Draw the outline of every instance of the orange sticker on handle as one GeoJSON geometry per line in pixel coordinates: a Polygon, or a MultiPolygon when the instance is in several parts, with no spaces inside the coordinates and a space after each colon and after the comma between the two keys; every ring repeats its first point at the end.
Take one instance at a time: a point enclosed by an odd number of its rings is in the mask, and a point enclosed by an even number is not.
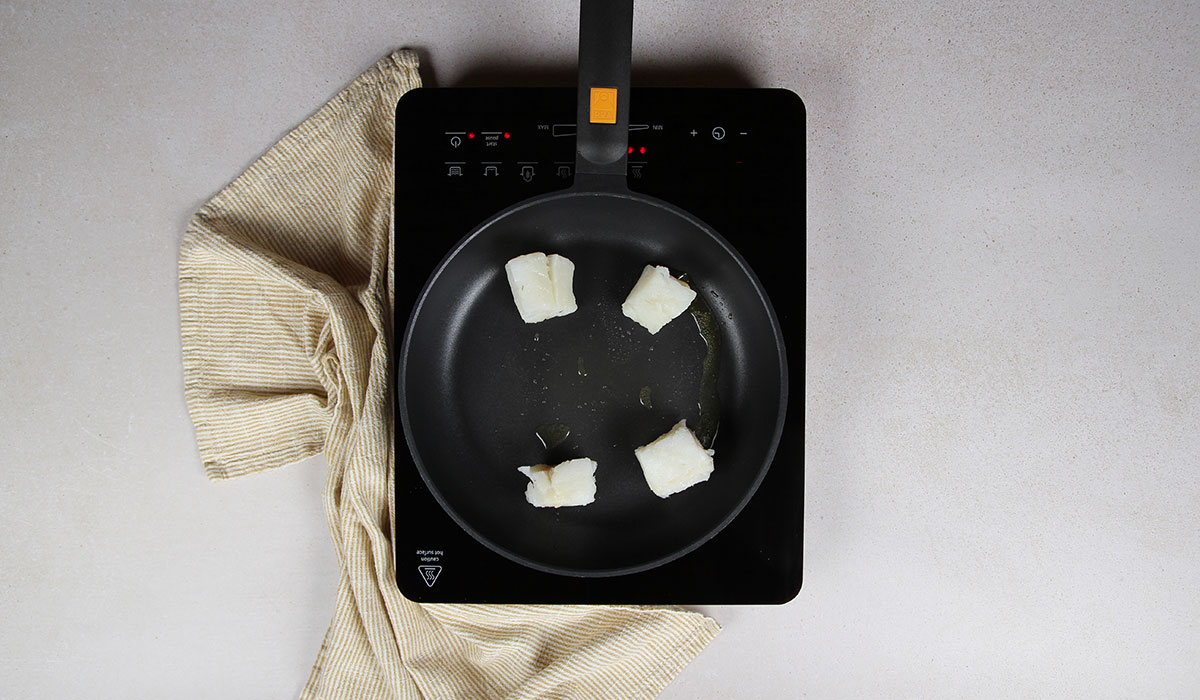
{"type": "Polygon", "coordinates": [[[593,87],[590,90],[590,114],[589,119],[590,123],[607,124],[617,124],[617,88],[593,87]]]}

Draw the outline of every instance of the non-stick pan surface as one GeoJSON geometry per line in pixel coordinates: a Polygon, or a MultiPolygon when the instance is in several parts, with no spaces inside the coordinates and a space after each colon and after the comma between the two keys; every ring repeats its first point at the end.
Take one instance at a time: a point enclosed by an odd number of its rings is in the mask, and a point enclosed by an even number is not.
{"type": "MultiPolygon", "coordinates": [[[[786,357],[777,321],[762,287],[737,251],[702,222],[665,203],[629,192],[624,186],[627,105],[622,106],[615,143],[605,144],[591,160],[585,156],[591,138],[581,122],[579,172],[573,189],[535,199],[496,215],[459,243],[432,274],[410,317],[397,366],[400,418],[416,467],[441,505],[471,535],[498,553],[539,570],[583,576],[617,575],[647,569],[686,554],[720,531],[751,497],[768,468],[780,436],[786,404],[786,357]],[[713,443],[715,471],[708,481],[665,499],[653,495],[645,481],[633,452],[685,418],[693,429],[712,425],[712,407],[703,394],[718,359],[719,430],[713,443]],[[719,328],[713,350],[688,313],[653,335],[621,313],[620,305],[647,263],[664,265],[687,277],[719,328]],[[575,262],[576,313],[535,324],[521,322],[503,270],[506,260],[533,251],[562,254],[575,262]],[[558,461],[585,456],[598,462],[596,502],[584,507],[534,508],[523,498],[527,480],[516,467],[558,461]]],[[[581,96],[584,89],[589,4],[601,15],[624,3],[584,0],[581,30],[581,96]]],[[[625,74],[609,79],[628,95],[628,32],[625,25],[625,74]]]]}

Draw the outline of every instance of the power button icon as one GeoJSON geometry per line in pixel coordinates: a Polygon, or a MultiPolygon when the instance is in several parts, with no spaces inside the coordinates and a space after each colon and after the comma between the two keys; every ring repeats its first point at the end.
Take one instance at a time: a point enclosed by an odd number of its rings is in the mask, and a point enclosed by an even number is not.
{"type": "Polygon", "coordinates": [[[726,133],[723,127],[718,126],[713,128],[711,133],[714,140],[721,140],[725,138],[726,133]]]}

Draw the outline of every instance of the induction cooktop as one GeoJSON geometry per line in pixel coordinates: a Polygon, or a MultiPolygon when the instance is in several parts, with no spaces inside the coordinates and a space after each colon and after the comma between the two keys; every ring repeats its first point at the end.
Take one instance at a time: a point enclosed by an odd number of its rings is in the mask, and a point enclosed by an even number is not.
{"type": "MultiPolygon", "coordinates": [[[[787,348],[792,388],[782,437],[769,471],[746,507],[718,535],[682,557],[650,570],[610,577],[576,577],[535,570],[505,558],[472,538],[442,509],[416,469],[402,430],[395,430],[395,550],[397,586],[409,600],[432,603],[781,604],[798,594],[802,580],[804,482],[801,383],[803,329],[798,251],[805,233],[805,111],[801,99],[788,90],[748,88],[634,88],[631,92],[627,182],[630,189],[668,201],[705,221],[734,245],[758,275],[776,311],[787,348]]],[[[395,189],[394,346],[402,338],[410,312],[430,274],[455,244],[492,215],[524,199],[569,187],[574,180],[576,88],[421,88],[405,93],[396,108],[395,189]]]]}

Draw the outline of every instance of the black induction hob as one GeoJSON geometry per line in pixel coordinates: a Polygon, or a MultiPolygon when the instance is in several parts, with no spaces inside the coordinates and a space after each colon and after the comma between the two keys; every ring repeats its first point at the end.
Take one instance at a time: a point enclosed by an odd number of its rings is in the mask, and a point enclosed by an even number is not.
{"type": "MultiPolygon", "coordinates": [[[[792,599],[800,590],[802,575],[804,468],[801,390],[803,335],[800,248],[805,232],[805,112],[801,100],[789,90],[767,89],[632,88],[628,182],[631,189],[669,201],[705,221],[734,245],[756,272],[774,305],[787,347],[792,385],[784,432],[772,465],[753,498],[729,525],[701,547],[660,567],[624,576],[580,578],[537,571],[504,558],[473,539],[442,510],[415,468],[402,429],[395,430],[395,554],[399,589],[412,601],[435,603],[732,604],[778,604],[792,599]]],[[[574,174],[575,88],[422,88],[407,93],[397,105],[395,159],[395,279],[394,340],[398,344],[424,283],[453,245],[493,214],[521,200],[571,186],[574,174]]]]}

